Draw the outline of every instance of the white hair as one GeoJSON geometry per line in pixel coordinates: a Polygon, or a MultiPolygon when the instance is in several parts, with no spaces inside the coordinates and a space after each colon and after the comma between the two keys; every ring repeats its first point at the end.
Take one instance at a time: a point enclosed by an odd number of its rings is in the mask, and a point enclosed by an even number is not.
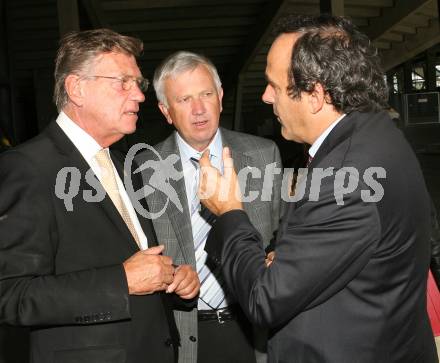
{"type": "Polygon", "coordinates": [[[212,62],[207,58],[201,55],[187,51],[179,51],[172,54],[165,59],[156,69],[154,73],[153,84],[158,101],[168,107],[168,103],[164,91],[164,81],[168,78],[172,78],[190,70],[193,70],[200,65],[205,66],[213,78],[215,84],[218,92],[221,90],[221,81],[216,68],[212,62]]]}

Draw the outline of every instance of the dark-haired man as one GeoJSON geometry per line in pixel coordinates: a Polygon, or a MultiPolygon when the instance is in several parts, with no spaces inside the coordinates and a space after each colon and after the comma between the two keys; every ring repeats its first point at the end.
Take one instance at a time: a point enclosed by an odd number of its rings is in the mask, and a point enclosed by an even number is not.
{"type": "Polygon", "coordinates": [[[206,250],[213,260],[221,261],[226,282],[248,316],[256,323],[272,328],[268,354],[270,362],[331,363],[426,363],[437,362],[432,333],[426,313],[426,283],[430,252],[429,239],[430,225],[429,200],[421,170],[414,154],[402,134],[393,124],[385,111],[387,91],[376,51],[368,39],[345,18],[293,16],[280,21],[277,34],[268,54],[266,72],[268,83],[262,100],[271,105],[282,126],[282,135],[287,139],[310,144],[308,173],[303,175],[297,187],[296,200],[289,205],[281,223],[275,245],[275,259],[266,268],[259,235],[252,226],[235,192],[238,187],[229,152],[224,150],[225,177],[220,177],[205,154],[199,162],[205,170],[201,180],[202,195],[209,186],[209,177],[217,177],[219,182],[230,183],[231,188],[228,197],[221,200],[216,192],[206,200],[206,205],[219,216],[207,241],[206,250]]]}

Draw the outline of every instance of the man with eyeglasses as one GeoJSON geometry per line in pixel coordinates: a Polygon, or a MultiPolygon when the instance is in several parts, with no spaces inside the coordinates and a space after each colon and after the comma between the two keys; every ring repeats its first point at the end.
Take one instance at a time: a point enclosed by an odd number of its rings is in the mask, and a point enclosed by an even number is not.
{"type": "Polygon", "coordinates": [[[0,323],[31,327],[31,361],[36,362],[175,362],[179,338],[171,309],[172,303],[190,306],[199,289],[198,276],[190,265],[174,266],[170,257],[163,256],[150,221],[138,217],[127,195],[121,175],[122,165],[109,150],[110,145],[136,130],[137,114],[149,82],[142,77],[136,62],[143,46],[141,41],[104,29],[69,33],[62,39],[56,60],[54,100],[60,113],[56,121],[34,139],[0,156],[0,323]],[[171,283],[174,294],[163,293],[171,283]]]}

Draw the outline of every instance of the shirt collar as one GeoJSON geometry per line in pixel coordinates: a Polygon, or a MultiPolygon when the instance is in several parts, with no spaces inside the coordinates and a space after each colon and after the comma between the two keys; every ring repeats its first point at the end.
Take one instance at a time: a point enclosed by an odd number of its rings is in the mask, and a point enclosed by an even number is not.
{"type": "Polygon", "coordinates": [[[313,158],[323,142],[332,130],[346,115],[347,114],[343,114],[331,124],[330,125],[315,141],[309,149],[308,154],[313,158]]]}
{"type": "Polygon", "coordinates": [[[72,142],[82,155],[86,161],[90,164],[97,152],[103,148],[98,144],[94,138],[67,116],[64,112],[60,112],[56,120],[57,123],[63,131],[72,142]]]}
{"type": "MultiPolygon", "coordinates": [[[[198,151],[188,144],[181,136],[177,131],[176,133],[176,139],[179,150],[181,156],[182,162],[189,162],[190,158],[194,158],[199,159],[204,151],[204,149],[202,152],[198,151]]],[[[214,160],[221,160],[222,150],[222,140],[220,132],[218,128],[211,142],[205,150],[208,149],[210,150],[210,156],[214,162],[214,160]]]]}

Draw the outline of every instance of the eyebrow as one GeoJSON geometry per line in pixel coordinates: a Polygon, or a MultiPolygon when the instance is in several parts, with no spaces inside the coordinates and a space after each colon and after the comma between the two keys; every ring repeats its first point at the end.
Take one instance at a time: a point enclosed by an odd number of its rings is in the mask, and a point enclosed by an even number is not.
{"type": "Polygon", "coordinates": [[[268,76],[266,72],[265,75],[266,82],[272,86],[275,86],[276,85],[273,80],[271,80],[269,76],[268,76]]]}
{"type": "Polygon", "coordinates": [[[184,98],[191,97],[192,97],[192,96],[188,94],[183,94],[185,95],[177,95],[172,97],[176,100],[180,100],[184,98]]]}

